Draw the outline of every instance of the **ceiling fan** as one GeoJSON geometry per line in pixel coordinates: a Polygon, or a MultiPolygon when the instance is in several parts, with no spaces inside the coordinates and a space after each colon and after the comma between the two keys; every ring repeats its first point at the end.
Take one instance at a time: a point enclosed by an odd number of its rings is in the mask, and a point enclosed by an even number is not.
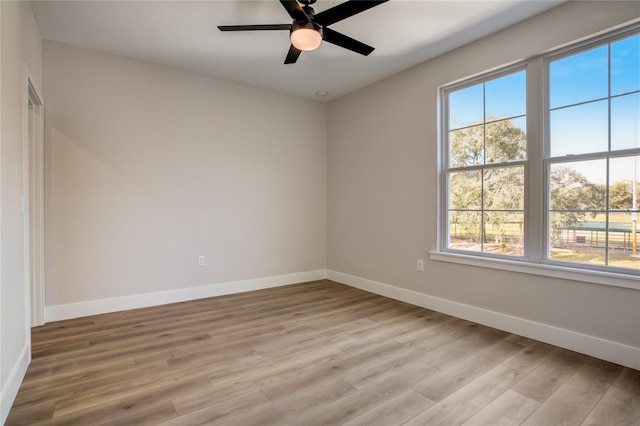
{"type": "Polygon", "coordinates": [[[317,0],[279,0],[293,20],[292,24],[270,24],[218,26],[221,31],[249,31],[272,30],[290,30],[291,45],[284,63],[291,64],[296,62],[302,51],[310,51],[316,49],[320,44],[322,40],[366,56],[372,52],[374,48],[327,27],[328,26],[376,6],[389,0],[350,0],[333,7],[317,14],[311,6],[317,0]]]}

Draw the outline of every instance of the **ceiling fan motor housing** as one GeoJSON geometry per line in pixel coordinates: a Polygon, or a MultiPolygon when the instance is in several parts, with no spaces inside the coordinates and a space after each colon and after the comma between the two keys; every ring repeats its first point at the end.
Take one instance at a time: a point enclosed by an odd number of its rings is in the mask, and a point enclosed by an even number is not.
{"type": "Polygon", "coordinates": [[[291,33],[297,30],[302,29],[309,29],[314,30],[320,32],[321,35],[322,33],[322,27],[316,23],[314,22],[294,22],[291,27],[290,33],[291,31],[291,33]]]}

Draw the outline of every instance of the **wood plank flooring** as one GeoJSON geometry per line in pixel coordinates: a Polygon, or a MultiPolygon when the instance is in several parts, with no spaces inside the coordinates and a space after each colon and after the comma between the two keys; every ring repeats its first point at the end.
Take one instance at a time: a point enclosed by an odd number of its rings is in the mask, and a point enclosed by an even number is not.
{"type": "Polygon", "coordinates": [[[198,424],[263,425],[640,425],[640,372],[532,340],[324,280],[285,287],[58,322],[33,329],[33,358],[6,424],[87,425],[194,425],[198,424]]]}

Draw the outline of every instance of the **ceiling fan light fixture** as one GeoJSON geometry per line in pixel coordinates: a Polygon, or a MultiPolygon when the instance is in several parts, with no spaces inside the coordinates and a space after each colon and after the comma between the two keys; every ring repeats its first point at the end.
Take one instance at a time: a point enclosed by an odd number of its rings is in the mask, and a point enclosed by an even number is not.
{"type": "Polygon", "coordinates": [[[291,42],[293,46],[302,51],[311,51],[316,49],[320,46],[322,39],[321,30],[312,24],[308,23],[306,24],[294,25],[290,34],[291,42]]]}

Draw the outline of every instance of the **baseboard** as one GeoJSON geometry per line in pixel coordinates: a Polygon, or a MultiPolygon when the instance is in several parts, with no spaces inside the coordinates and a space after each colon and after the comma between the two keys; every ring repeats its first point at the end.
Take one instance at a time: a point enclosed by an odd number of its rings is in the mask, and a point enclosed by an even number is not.
{"type": "Polygon", "coordinates": [[[104,299],[68,304],[49,306],[45,307],[45,321],[48,322],[81,317],[160,305],[244,292],[313,281],[326,278],[326,269],[275,276],[201,286],[127,296],[123,297],[104,299]]]}
{"type": "Polygon", "coordinates": [[[615,363],[635,369],[640,370],[640,348],[634,347],[565,329],[468,305],[453,301],[436,297],[359,277],[334,271],[327,270],[327,279],[387,297],[443,313],[533,339],[615,363]]]}
{"type": "Polygon", "coordinates": [[[23,349],[6,382],[3,385],[0,395],[0,424],[5,424],[7,418],[10,410],[17,395],[18,391],[25,376],[30,360],[30,345],[27,344],[23,349]]]}

